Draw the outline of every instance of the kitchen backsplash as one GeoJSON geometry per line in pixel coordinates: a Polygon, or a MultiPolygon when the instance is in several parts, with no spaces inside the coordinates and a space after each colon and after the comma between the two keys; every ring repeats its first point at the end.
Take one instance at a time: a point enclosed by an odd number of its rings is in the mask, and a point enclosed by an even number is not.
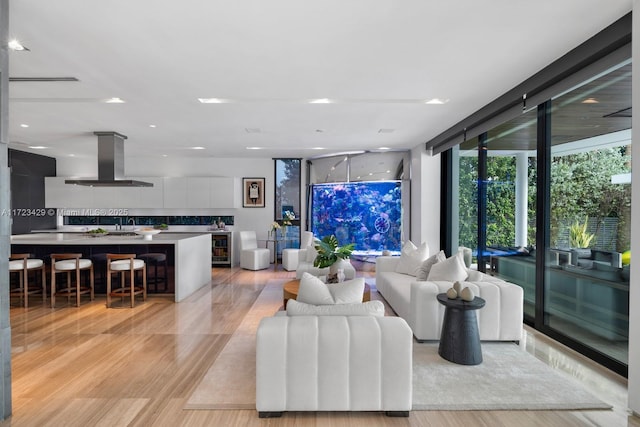
{"type": "Polygon", "coordinates": [[[227,226],[234,226],[234,216],[63,216],[63,224],[66,226],[98,226],[102,225],[109,226],[121,224],[125,226],[130,224],[132,218],[136,225],[146,225],[151,226],[165,224],[169,226],[208,226],[212,224],[218,224],[222,222],[227,226]]]}

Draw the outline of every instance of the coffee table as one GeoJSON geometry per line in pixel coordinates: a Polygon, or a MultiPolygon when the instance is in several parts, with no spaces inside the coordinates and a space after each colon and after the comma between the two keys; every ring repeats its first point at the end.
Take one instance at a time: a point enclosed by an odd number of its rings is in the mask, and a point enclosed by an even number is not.
{"type": "Polygon", "coordinates": [[[479,297],[475,297],[473,301],[468,302],[461,299],[462,298],[449,299],[445,293],[437,294],[437,300],[445,306],[445,311],[438,352],[441,357],[454,363],[466,365],[477,365],[482,363],[482,356],[477,319],[476,315],[474,311],[485,306],[485,300],[479,297]]]}
{"type": "MultiPolygon", "coordinates": [[[[284,283],[283,288],[283,301],[284,309],[286,309],[286,304],[289,299],[296,299],[298,294],[300,282],[298,278],[284,283]]],[[[370,301],[370,286],[366,282],[364,286],[363,297],[362,302],[370,301]]]]}

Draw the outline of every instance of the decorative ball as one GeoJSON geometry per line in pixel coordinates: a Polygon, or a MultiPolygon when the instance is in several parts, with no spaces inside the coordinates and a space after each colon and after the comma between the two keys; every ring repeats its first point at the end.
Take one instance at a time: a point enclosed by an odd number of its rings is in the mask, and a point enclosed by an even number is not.
{"type": "Polygon", "coordinates": [[[459,296],[462,290],[462,285],[459,281],[455,281],[453,285],[453,288],[457,293],[459,296]]]}
{"type": "Polygon", "coordinates": [[[453,288],[449,288],[446,293],[448,298],[451,299],[456,299],[458,295],[457,291],[453,288]]]}
{"type": "Polygon", "coordinates": [[[473,301],[474,297],[475,297],[473,292],[469,287],[465,287],[461,292],[460,297],[465,301],[469,301],[467,302],[473,301]]]}
{"type": "Polygon", "coordinates": [[[631,261],[631,252],[630,250],[626,250],[628,251],[623,252],[621,257],[622,265],[629,265],[631,261]]]}

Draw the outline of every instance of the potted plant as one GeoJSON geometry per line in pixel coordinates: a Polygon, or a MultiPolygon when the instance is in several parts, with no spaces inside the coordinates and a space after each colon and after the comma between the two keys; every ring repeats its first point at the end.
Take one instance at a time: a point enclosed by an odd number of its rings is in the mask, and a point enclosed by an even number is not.
{"type": "Polygon", "coordinates": [[[587,231],[588,221],[588,217],[586,217],[583,225],[577,222],[571,225],[569,230],[570,246],[573,248],[588,248],[595,235],[587,231]]]}
{"type": "Polygon", "coordinates": [[[349,259],[354,249],[354,242],[343,246],[339,246],[337,238],[333,235],[329,235],[320,240],[316,239],[316,243],[315,248],[317,252],[317,255],[314,261],[314,266],[320,268],[330,267],[330,276],[337,275],[341,262],[345,261],[349,259]]]}

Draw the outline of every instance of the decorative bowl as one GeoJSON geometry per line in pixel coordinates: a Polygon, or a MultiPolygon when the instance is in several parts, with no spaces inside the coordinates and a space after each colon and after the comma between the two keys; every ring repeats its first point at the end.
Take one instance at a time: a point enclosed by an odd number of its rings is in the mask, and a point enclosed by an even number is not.
{"type": "Polygon", "coordinates": [[[161,230],[157,229],[149,228],[145,228],[143,229],[138,229],[134,230],[135,233],[143,236],[143,240],[152,240],[152,236],[157,234],[161,232],[161,230]]]}

